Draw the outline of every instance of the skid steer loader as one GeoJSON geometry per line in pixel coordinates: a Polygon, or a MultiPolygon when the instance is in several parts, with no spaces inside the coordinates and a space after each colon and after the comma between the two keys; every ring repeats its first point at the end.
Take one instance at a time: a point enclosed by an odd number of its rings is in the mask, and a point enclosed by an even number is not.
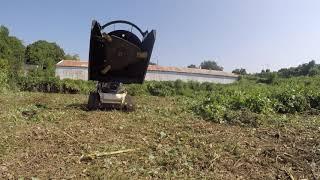
{"type": "Polygon", "coordinates": [[[144,81],[146,73],[152,52],[155,41],[156,34],[155,30],[143,32],[138,26],[128,21],[119,20],[110,22],[101,26],[97,21],[93,20],[92,23],[90,41],[89,60],[88,79],[97,82],[97,86],[96,91],[90,93],[87,107],[90,110],[109,108],[121,109],[130,111],[134,109],[134,103],[122,84],[142,84],[144,81]],[[131,26],[131,30],[127,30],[123,29],[115,30],[115,24],[125,24],[131,26]],[[109,32],[105,30],[110,28],[114,27],[114,29],[109,32]],[[134,28],[137,33],[136,34],[132,31],[134,28]]]}

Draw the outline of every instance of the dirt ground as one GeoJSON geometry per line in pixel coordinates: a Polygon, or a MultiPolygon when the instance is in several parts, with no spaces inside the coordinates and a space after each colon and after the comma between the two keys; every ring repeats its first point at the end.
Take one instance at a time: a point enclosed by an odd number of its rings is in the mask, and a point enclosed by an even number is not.
{"type": "Polygon", "coordinates": [[[203,120],[184,108],[177,98],[165,98],[145,96],[135,98],[138,105],[136,112],[106,111],[86,111],[85,106],[87,99],[85,95],[50,94],[21,92],[21,93],[0,94],[0,179],[32,178],[47,179],[165,179],[173,178],[194,179],[320,179],[320,118],[316,116],[296,115],[269,125],[264,125],[257,128],[232,125],[219,124],[203,120]],[[128,149],[134,149],[134,151],[92,158],[80,158],[93,153],[113,152],[128,149]]]}

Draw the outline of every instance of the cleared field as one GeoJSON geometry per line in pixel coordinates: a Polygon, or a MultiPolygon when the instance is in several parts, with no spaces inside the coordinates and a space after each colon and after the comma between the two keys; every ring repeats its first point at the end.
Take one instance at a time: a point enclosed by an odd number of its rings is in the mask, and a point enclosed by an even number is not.
{"type": "Polygon", "coordinates": [[[117,178],[121,179],[162,178],[254,179],[320,179],[320,119],[319,115],[300,114],[283,117],[273,117],[268,124],[264,124],[256,128],[221,124],[205,121],[186,108],[182,97],[165,97],[139,96],[135,97],[138,106],[136,111],[129,113],[118,111],[99,111],[87,112],[85,106],[88,97],[84,95],[54,94],[20,92],[19,93],[0,94],[0,178],[37,177],[41,179],[54,178],[75,178],[117,178]],[[110,152],[135,148],[135,151],[100,157],[80,160],[81,156],[97,152],[110,152]]]}

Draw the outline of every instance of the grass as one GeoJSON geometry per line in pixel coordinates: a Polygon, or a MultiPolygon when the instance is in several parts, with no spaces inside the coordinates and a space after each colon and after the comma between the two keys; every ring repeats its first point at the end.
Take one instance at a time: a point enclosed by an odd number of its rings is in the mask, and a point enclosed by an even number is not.
{"type": "MultiPolygon", "coordinates": [[[[171,178],[246,179],[289,179],[290,175],[298,179],[320,179],[320,116],[307,114],[296,114],[265,116],[262,124],[256,127],[236,124],[219,124],[204,120],[186,107],[188,102],[184,96],[169,97],[139,96],[135,97],[138,106],[136,111],[130,113],[118,111],[86,111],[85,106],[87,99],[87,95],[53,94],[24,92],[0,94],[0,178],[16,178],[23,177],[27,178],[36,177],[41,179],[56,178],[54,179],[71,178],[78,179],[82,178],[95,179],[131,179],[152,178],[167,179],[171,178]],[[141,149],[133,152],[103,157],[87,162],[78,162],[82,155],[94,152],[106,152],[136,148],[141,149]]],[[[229,118],[239,121],[247,117],[234,115],[229,118]]]]}

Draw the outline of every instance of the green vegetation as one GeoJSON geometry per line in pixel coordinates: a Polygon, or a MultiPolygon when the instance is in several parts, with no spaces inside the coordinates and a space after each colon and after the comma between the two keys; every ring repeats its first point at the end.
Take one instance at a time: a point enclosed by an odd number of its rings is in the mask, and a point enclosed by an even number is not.
{"type": "Polygon", "coordinates": [[[210,70],[223,71],[223,67],[218,65],[218,63],[217,62],[213,60],[214,61],[210,60],[206,60],[202,62],[201,63],[198,68],[195,64],[191,64],[186,67],[191,68],[197,68],[206,69],[210,70]]]}
{"type": "Polygon", "coordinates": [[[250,113],[258,117],[273,116],[273,115],[288,114],[307,113],[320,114],[320,92],[318,88],[320,87],[320,77],[297,77],[288,79],[278,78],[266,81],[265,83],[261,83],[262,80],[258,78],[244,78],[237,83],[225,85],[219,84],[205,83],[174,81],[176,82],[147,82],[142,85],[132,85],[128,86],[129,93],[133,95],[172,96],[176,96],[181,97],[182,100],[186,102],[187,107],[205,119],[216,122],[228,122],[230,119],[230,115],[246,112],[246,115],[250,113]]]}
{"type": "MultiPolygon", "coordinates": [[[[320,138],[319,134],[320,118],[320,85],[319,66],[313,61],[296,67],[273,72],[267,70],[251,75],[246,75],[245,69],[237,69],[233,72],[242,75],[237,83],[225,85],[221,84],[175,81],[162,82],[148,81],[141,85],[134,84],[126,85],[128,92],[136,98],[137,108],[135,112],[107,111],[87,111],[86,105],[89,92],[95,90],[95,82],[68,79],[60,80],[53,75],[54,64],[62,58],[73,59],[78,56],[66,54],[57,44],[39,40],[25,48],[21,41],[15,37],[10,36],[7,28],[1,26],[0,31],[0,162],[0,179],[33,178],[52,179],[129,179],[209,179],[213,177],[220,179],[301,179],[319,179],[319,150],[320,138]],[[86,161],[80,161],[80,157],[95,152],[112,152],[125,149],[137,149],[133,152],[113,155],[86,161]],[[39,67],[26,73],[23,69],[24,57],[29,64],[39,67]],[[253,170],[248,174],[248,168],[253,170]]],[[[207,61],[201,64],[202,68],[222,70],[215,62],[207,61]]]]}
{"type": "MultiPolygon", "coordinates": [[[[79,59],[78,55],[65,54],[64,50],[60,46],[53,42],[49,42],[42,40],[37,41],[25,47],[22,41],[16,37],[10,35],[9,29],[4,26],[0,26],[0,91],[3,91],[8,88],[15,89],[17,85],[21,85],[21,79],[27,79],[37,77],[42,80],[34,80],[43,82],[43,79],[51,79],[54,77],[55,64],[64,58],[69,59],[79,59]],[[24,68],[25,64],[34,66],[30,70],[29,68],[28,73],[24,68]],[[27,74],[27,77],[24,76],[27,74]]],[[[49,80],[49,83],[53,80],[49,80]]],[[[75,84],[79,84],[77,81],[75,84]]],[[[22,80],[27,81],[29,80],[22,80]]]]}
{"type": "Polygon", "coordinates": [[[13,36],[10,36],[9,31],[5,26],[0,26],[0,91],[2,91],[7,88],[18,75],[21,74],[22,67],[24,63],[24,52],[25,48],[21,40],[13,36]]]}
{"type": "Polygon", "coordinates": [[[320,65],[315,63],[315,61],[313,60],[311,61],[303,64],[298,66],[299,67],[293,67],[280,69],[278,72],[279,76],[282,77],[287,78],[291,77],[306,76],[313,76],[320,75],[320,65]]]}
{"type": "Polygon", "coordinates": [[[314,78],[302,77],[304,78],[279,79],[271,84],[253,83],[244,80],[237,83],[220,88],[216,88],[203,99],[199,101],[200,103],[196,104],[195,109],[196,112],[205,118],[215,121],[223,121],[228,119],[227,115],[236,111],[243,111],[243,110],[258,114],[271,115],[276,113],[281,114],[291,114],[309,112],[320,112],[319,99],[320,92],[318,91],[320,77],[314,78]]]}
{"type": "Polygon", "coordinates": [[[206,60],[207,61],[203,61],[200,65],[201,69],[215,70],[219,71],[223,71],[223,67],[218,65],[216,61],[206,60]]]}
{"type": "Polygon", "coordinates": [[[242,68],[238,69],[236,69],[232,71],[232,73],[240,75],[247,75],[246,69],[242,68]]]}
{"type": "Polygon", "coordinates": [[[17,86],[18,86],[20,90],[25,91],[42,92],[53,93],[62,93],[77,94],[81,93],[83,94],[87,94],[90,92],[95,90],[95,83],[90,81],[76,80],[67,79],[61,80],[59,78],[53,77],[45,77],[25,76],[27,77],[22,77],[18,79],[17,86]]]}
{"type": "Polygon", "coordinates": [[[64,57],[64,59],[69,60],[80,60],[80,58],[78,54],[70,55],[72,54],[66,54],[64,57]]]}
{"type": "Polygon", "coordinates": [[[39,40],[27,46],[25,54],[25,58],[26,64],[35,65],[37,65],[39,70],[46,72],[51,76],[55,76],[54,75],[55,64],[59,62],[63,58],[65,54],[62,48],[61,48],[55,43],[51,43],[43,40],[39,40]]]}
{"type": "Polygon", "coordinates": [[[9,76],[8,78],[9,66],[8,61],[3,59],[0,59],[0,92],[2,92],[8,88],[8,82],[9,76]]]}

